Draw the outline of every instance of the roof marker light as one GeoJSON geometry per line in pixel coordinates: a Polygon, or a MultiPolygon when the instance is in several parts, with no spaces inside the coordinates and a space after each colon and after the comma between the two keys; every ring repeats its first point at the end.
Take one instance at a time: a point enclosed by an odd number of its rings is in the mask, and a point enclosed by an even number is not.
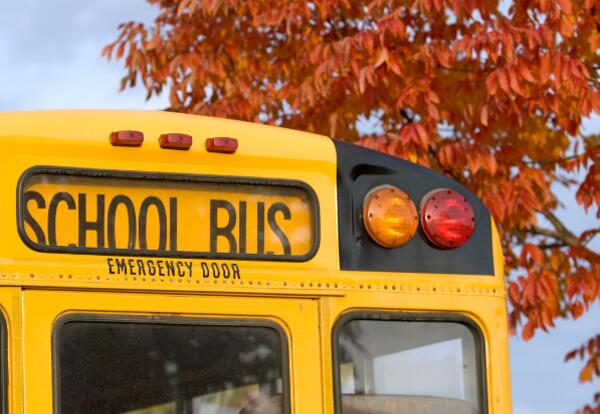
{"type": "Polygon", "coordinates": [[[226,137],[216,137],[212,138],[207,138],[205,142],[205,147],[208,152],[227,153],[233,153],[237,151],[238,145],[238,140],[234,138],[226,137]]]}
{"type": "Polygon", "coordinates": [[[192,143],[192,136],[186,134],[178,133],[169,133],[160,135],[159,142],[161,148],[170,149],[187,150],[191,147],[192,143]]]}
{"type": "Polygon", "coordinates": [[[129,130],[123,130],[119,131],[115,131],[110,134],[110,143],[115,146],[129,146],[138,147],[142,145],[144,137],[143,133],[139,131],[129,130]]]}
{"type": "Polygon", "coordinates": [[[389,185],[382,185],[371,190],[365,197],[363,204],[363,221],[366,229],[372,239],[380,245],[387,248],[396,248],[410,241],[416,233],[418,225],[418,215],[417,210],[413,202],[408,195],[396,187],[389,185]]]}
{"type": "Polygon", "coordinates": [[[470,238],[473,232],[475,226],[473,209],[467,199],[462,195],[455,191],[448,189],[437,189],[427,194],[423,199],[421,206],[421,217],[423,229],[426,236],[435,246],[445,249],[449,249],[458,247],[466,243],[470,238]]]}

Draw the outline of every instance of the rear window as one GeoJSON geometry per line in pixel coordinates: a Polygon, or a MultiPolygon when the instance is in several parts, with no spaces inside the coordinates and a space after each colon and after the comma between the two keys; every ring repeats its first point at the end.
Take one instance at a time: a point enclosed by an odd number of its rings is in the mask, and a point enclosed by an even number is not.
{"type": "Polygon", "coordinates": [[[60,413],[195,414],[223,414],[254,413],[257,407],[269,407],[272,412],[289,413],[286,347],[284,334],[269,323],[252,326],[253,322],[245,321],[172,319],[149,323],[145,320],[109,320],[71,317],[60,325],[55,337],[57,389],[56,408],[60,413]]]}
{"type": "Polygon", "coordinates": [[[347,414],[383,414],[405,412],[416,414],[484,414],[482,346],[479,332],[465,321],[413,320],[408,317],[385,314],[368,314],[349,317],[339,322],[334,332],[336,392],[336,412],[347,414]]]}

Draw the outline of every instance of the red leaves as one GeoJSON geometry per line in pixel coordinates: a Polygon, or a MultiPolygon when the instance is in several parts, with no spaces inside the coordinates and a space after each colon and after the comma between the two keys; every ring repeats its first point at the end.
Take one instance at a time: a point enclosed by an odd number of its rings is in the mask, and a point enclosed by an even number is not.
{"type": "Polygon", "coordinates": [[[600,89],[597,72],[600,37],[597,28],[597,2],[572,0],[521,2],[507,13],[497,10],[498,2],[446,0],[418,0],[408,9],[383,0],[290,2],[222,0],[154,0],[159,12],[151,28],[135,22],[124,23],[115,42],[105,47],[102,56],[122,58],[125,68],[122,87],[133,87],[138,79],[149,94],[169,93],[171,110],[251,120],[336,136],[427,165],[460,181],[483,199],[498,225],[507,257],[514,258],[509,270],[519,270],[522,276],[508,284],[512,330],[523,320],[523,337],[531,338],[537,329],[549,329],[557,317],[579,317],[600,295],[600,258],[587,244],[597,233],[597,223],[589,223],[581,235],[575,235],[559,221],[551,220],[559,204],[570,204],[553,191],[559,178],[584,177],[577,187],[576,201],[586,209],[600,208],[600,151],[597,137],[581,135],[581,117],[600,112],[600,89]],[[374,119],[374,126],[364,127],[363,119],[374,119]],[[453,9],[452,23],[448,23],[447,8],[453,9]],[[475,9],[479,18],[470,18],[475,9]]]}
{"type": "MultiPolygon", "coordinates": [[[[570,361],[576,359],[584,361],[584,365],[580,372],[579,381],[583,383],[592,381],[593,377],[600,377],[600,335],[590,338],[588,341],[577,348],[570,351],[565,355],[565,361],[570,361]]],[[[600,396],[596,395],[595,398],[597,404],[600,403],[600,396]]],[[[592,413],[591,408],[588,412],[592,413]]],[[[583,412],[586,412],[585,407],[583,412]]]]}
{"type": "MultiPolygon", "coordinates": [[[[586,211],[594,204],[597,206],[597,217],[600,218],[600,158],[595,158],[596,160],[590,167],[583,181],[579,187],[576,194],[576,199],[579,204],[583,206],[586,211]]],[[[586,154],[595,153],[596,157],[600,156],[600,144],[599,146],[590,150],[586,151],[586,154]]]]}
{"type": "Polygon", "coordinates": [[[529,268],[539,265],[543,264],[544,256],[543,252],[536,246],[532,244],[526,244],[522,247],[521,254],[519,260],[522,266],[529,268]]]}
{"type": "Polygon", "coordinates": [[[570,0],[557,0],[560,5],[561,8],[564,13],[571,15],[573,12],[572,4],[570,0]]]}
{"type": "Polygon", "coordinates": [[[429,136],[427,132],[423,126],[417,123],[408,123],[401,128],[400,134],[400,138],[402,142],[405,147],[414,146],[422,148],[428,148],[430,140],[429,136]]]}
{"type": "Polygon", "coordinates": [[[382,65],[387,60],[388,56],[388,52],[387,48],[383,47],[379,52],[376,59],[374,64],[372,65],[376,68],[382,65]]]}
{"type": "Polygon", "coordinates": [[[508,288],[509,299],[514,307],[519,306],[519,305],[521,298],[521,294],[518,285],[514,282],[509,282],[509,290],[508,288]]]}
{"type": "Polygon", "coordinates": [[[435,50],[435,55],[438,61],[442,67],[447,68],[452,68],[451,61],[450,53],[447,49],[443,48],[439,48],[435,50]]]}
{"type": "Polygon", "coordinates": [[[551,71],[551,63],[549,54],[545,54],[539,57],[540,61],[539,72],[540,80],[542,83],[546,83],[549,80],[551,71]]]}
{"type": "Polygon", "coordinates": [[[576,302],[571,308],[571,312],[573,319],[577,319],[583,314],[584,310],[583,306],[580,302],[576,302]]]}
{"type": "Polygon", "coordinates": [[[531,320],[529,321],[528,321],[524,327],[522,332],[522,336],[523,340],[527,341],[531,339],[534,335],[535,329],[535,325],[531,320]]]}

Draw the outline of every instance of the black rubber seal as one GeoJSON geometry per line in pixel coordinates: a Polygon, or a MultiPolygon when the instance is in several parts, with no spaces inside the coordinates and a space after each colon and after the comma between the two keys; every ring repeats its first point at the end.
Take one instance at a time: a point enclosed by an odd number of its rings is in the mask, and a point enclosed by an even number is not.
{"type": "Polygon", "coordinates": [[[396,321],[421,322],[450,322],[459,323],[465,326],[471,331],[474,336],[475,342],[476,357],[478,364],[478,368],[477,376],[479,384],[481,384],[480,403],[482,410],[481,414],[488,414],[488,403],[486,373],[485,339],[479,326],[472,320],[464,315],[456,314],[420,313],[394,312],[354,311],[343,315],[335,322],[332,332],[332,351],[334,391],[334,414],[342,414],[341,389],[339,366],[339,338],[340,332],[344,325],[350,321],[357,320],[396,321]]]}
{"type": "Polygon", "coordinates": [[[289,358],[288,339],[283,329],[273,321],[260,319],[229,318],[225,319],[215,318],[165,316],[147,315],[127,315],[105,314],[72,313],[60,317],[54,324],[52,335],[53,394],[53,413],[61,414],[60,380],[61,376],[60,361],[60,337],[62,328],[70,322],[93,322],[116,323],[138,323],[142,324],[185,325],[220,326],[266,327],[275,330],[279,336],[280,340],[282,363],[282,385],[284,414],[290,414],[291,410],[290,405],[289,358]]]}
{"type": "Polygon", "coordinates": [[[46,253],[85,254],[113,256],[132,256],[211,259],[232,260],[247,260],[297,262],[304,262],[310,260],[318,250],[320,242],[320,210],[318,198],[314,190],[306,183],[296,180],[289,180],[245,177],[160,173],[132,171],[89,169],[51,166],[36,166],[30,168],[23,173],[19,179],[17,187],[17,225],[19,235],[24,244],[33,250],[46,253]],[[26,182],[35,174],[49,174],[93,178],[103,178],[107,179],[116,178],[135,180],[147,182],[175,182],[255,185],[283,188],[296,188],[305,191],[311,203],[313,243],[309,252],[302,256],[294,255],[246,254],[181,251],[130,249],[92,248],[73,246],[54,246],[36,243],[27,236],[25,229],[25,212],[26,206],[23,198],[26,182]]]}

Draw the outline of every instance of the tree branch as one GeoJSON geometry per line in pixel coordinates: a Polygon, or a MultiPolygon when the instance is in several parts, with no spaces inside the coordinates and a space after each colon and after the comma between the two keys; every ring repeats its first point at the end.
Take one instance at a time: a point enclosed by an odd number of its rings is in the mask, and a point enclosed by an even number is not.
{"type": "Polygon", "coordinates": [[[554,239],[558,242],[555,243],[543,244],[538,247],[545,248],[565,247],[569,246],[573,247],[581,245],[579,239],[568,230],[566,228],[559,219],[550,212],[543,212],[542,214],[547,217],[555,228],[555,230],[548,229],[537,226],[533,226],[525,230],[525,232],[554,239]]]}

